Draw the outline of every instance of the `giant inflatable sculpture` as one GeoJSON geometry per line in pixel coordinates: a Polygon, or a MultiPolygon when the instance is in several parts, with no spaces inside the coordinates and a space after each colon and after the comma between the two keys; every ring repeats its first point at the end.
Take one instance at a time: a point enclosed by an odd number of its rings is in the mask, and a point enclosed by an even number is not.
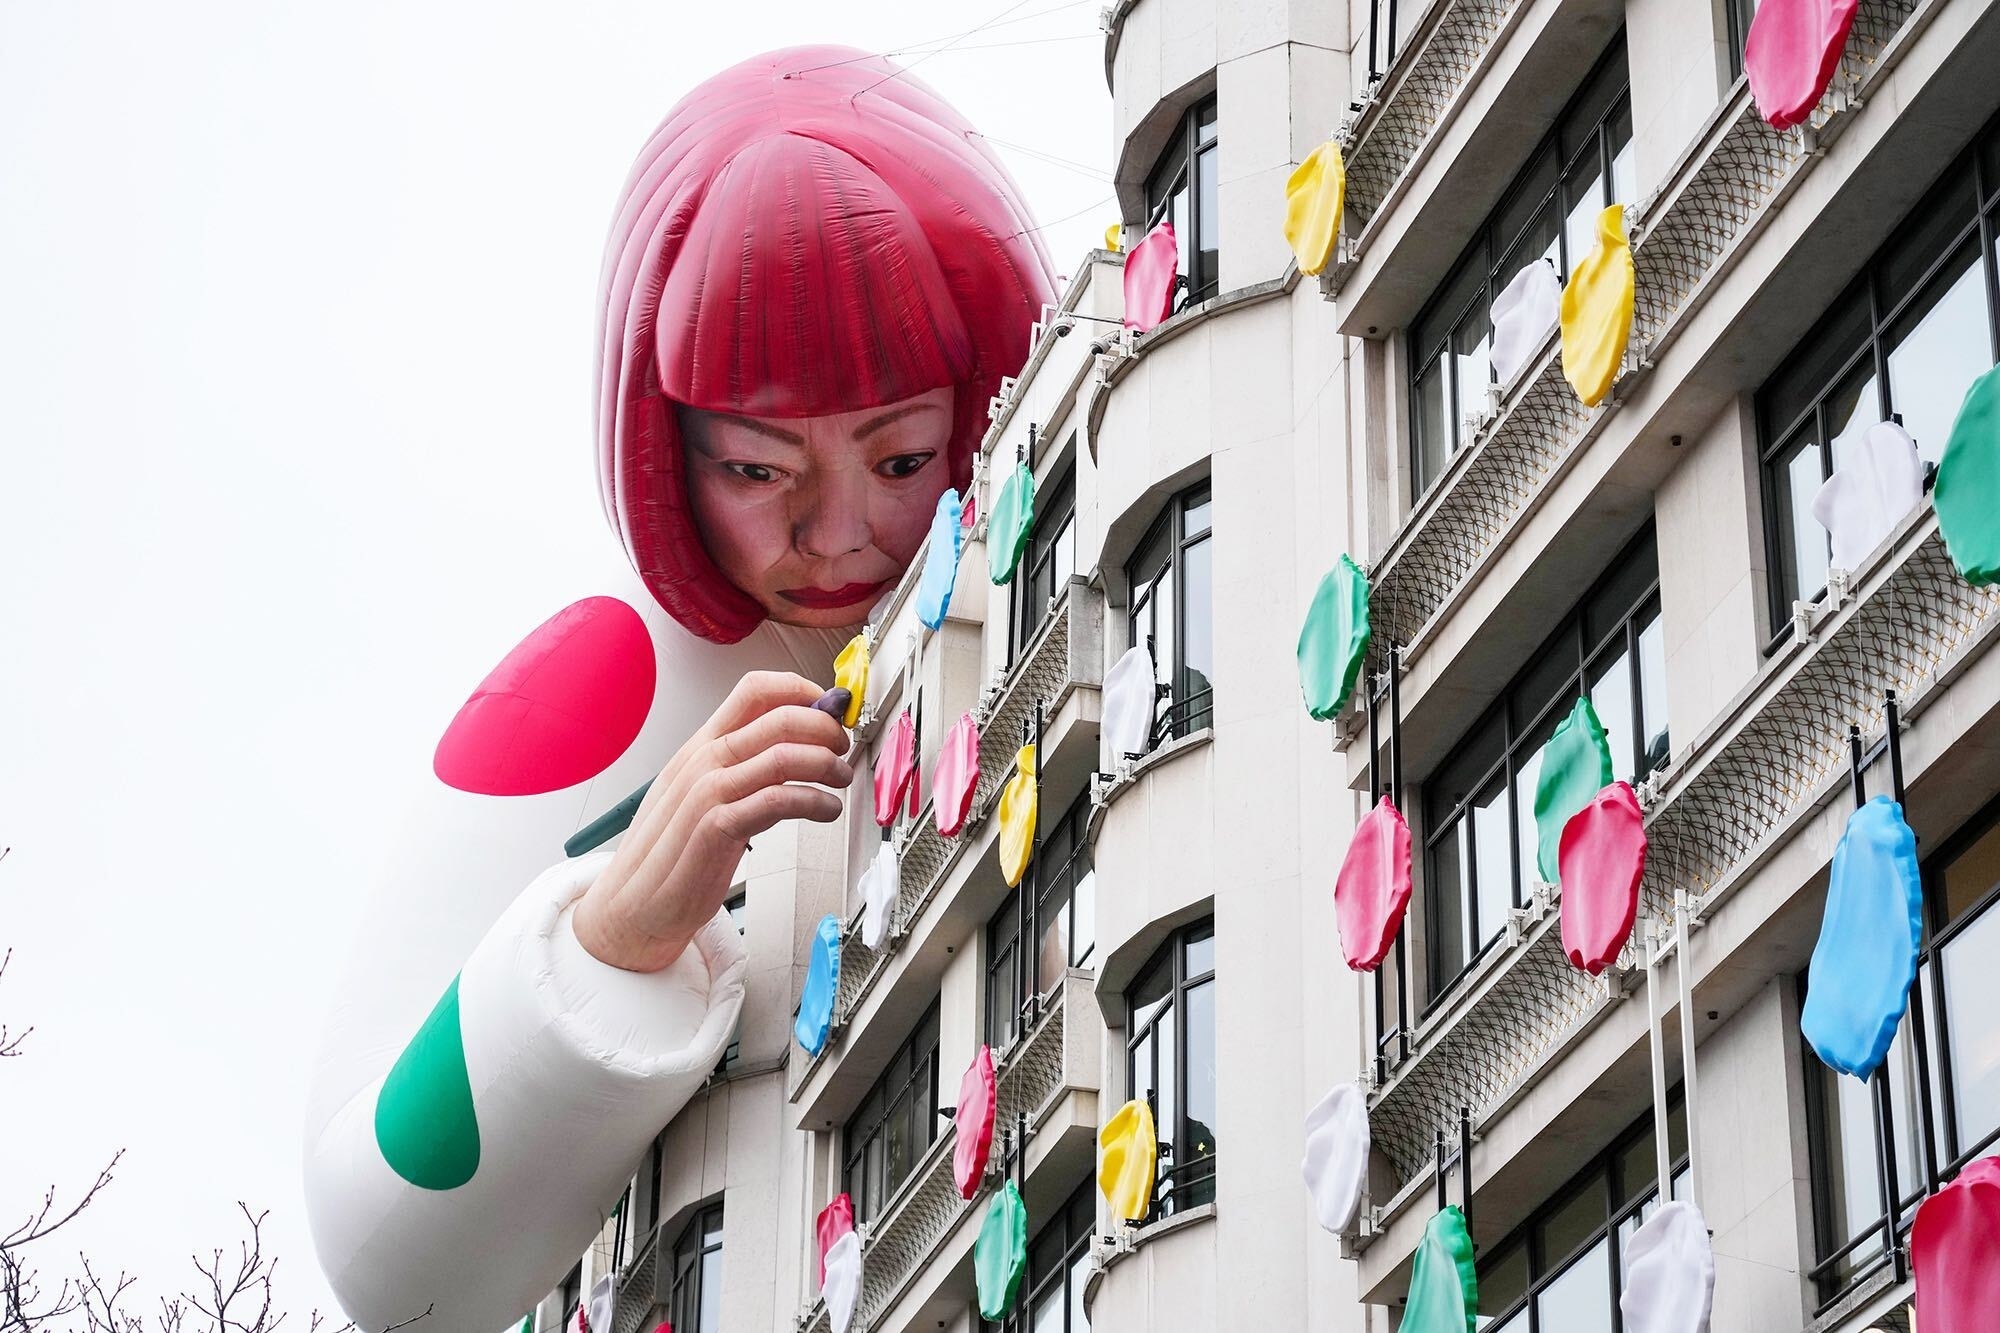
{"type": "Polygon", "coordinates": [[[992,395],[1025,361],[1032,323],[1052,296],[1051,272],[1015,186],[969,126],[934,92],[881,58],[842,48],[795,48],[755,58],[714,77],[676,106],[641,152],[618,203],[601,274],[596,449],[605,511],[630,566],[607,558],[606,586],[540,626],[474,693],[437,747],[435,776],[373,897],[358,955],[334,1006],[309,1098],[303,1172],[319,1259],[347,1313],[369,1331],[430,1311],[429,1329],[486,1333],[509,1326],[554,1287],[599,1229],[650,1141],[718,1063],[740,1009],[746,958],[721,903],[747,841],[781,818],[836,818],[839,798],[806,784],[846,785],[844,720],[813,709],[837,651],[914,558],[948,488],[966,493],[992,395]],[[653,779],[617,850],[564,859],[565,839],[653,779]]]}

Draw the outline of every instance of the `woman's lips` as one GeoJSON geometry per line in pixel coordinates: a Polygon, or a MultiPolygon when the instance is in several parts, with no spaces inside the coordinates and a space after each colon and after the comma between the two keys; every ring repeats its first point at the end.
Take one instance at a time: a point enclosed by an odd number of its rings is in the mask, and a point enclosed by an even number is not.
{"type": "Polygon", "coordinates": [[[888,584],[888,580],[867,583],[852,583],[833,589],[813,587],[781,590],[778,595],[793,604],[810,609],[833,609],[851,606],[875,598],[888,584]]]}

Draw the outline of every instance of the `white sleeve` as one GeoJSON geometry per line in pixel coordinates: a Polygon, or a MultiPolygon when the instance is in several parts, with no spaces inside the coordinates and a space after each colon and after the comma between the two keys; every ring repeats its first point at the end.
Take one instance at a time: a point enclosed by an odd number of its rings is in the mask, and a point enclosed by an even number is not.
{"type": "Polygon", "coordinates": [[[554,866],[535,880],[475,947],[463,970],[395,1066],[334,1112],[305,1153],[306,1198],[320,1260],[346,1313],[367,1331],[434,1309],[423,1326],[444,1333],[490,1333],[505,1328],[555,1286],[597,1233],[651,1139],[718,1065],[742,1001],[745,956],[727,913],[717,913],[675,964],[657,974],[634,973],[601,963],[581,948],[571,928],[573,905],[609,857],[603,852],[554,866]],[[452,1064],[455,1025],[463,1066],[452,1064]]]}

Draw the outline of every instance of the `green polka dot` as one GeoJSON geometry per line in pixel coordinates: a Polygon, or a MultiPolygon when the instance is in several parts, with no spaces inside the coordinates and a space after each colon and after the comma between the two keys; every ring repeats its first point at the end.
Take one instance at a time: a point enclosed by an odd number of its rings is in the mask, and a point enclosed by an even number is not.
{"type": "Polygon", "coordinates": [[[458,994],[459,978],[455,978],[387,1075],[377,1099],[374,1124],[378,1146],[389,1166],[404,1180],[423,1189],[452,1190],[471,1180],[480,1162],[480,1141],[463,1047],[458,994]]]}

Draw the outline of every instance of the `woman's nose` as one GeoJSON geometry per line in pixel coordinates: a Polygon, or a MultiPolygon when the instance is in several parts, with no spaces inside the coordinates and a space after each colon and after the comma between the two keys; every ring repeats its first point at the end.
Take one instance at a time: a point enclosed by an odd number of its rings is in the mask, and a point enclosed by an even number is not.
{"type": "Polygon", "coordinates": [[[803,504],[794,521],[794,544],[803,554],[817,558],[834,558],[865,549],[872,539],[867,510],[869,473],[862,469],[838,468],[822,474],[817,485],[805,494],[803,504]]]}

